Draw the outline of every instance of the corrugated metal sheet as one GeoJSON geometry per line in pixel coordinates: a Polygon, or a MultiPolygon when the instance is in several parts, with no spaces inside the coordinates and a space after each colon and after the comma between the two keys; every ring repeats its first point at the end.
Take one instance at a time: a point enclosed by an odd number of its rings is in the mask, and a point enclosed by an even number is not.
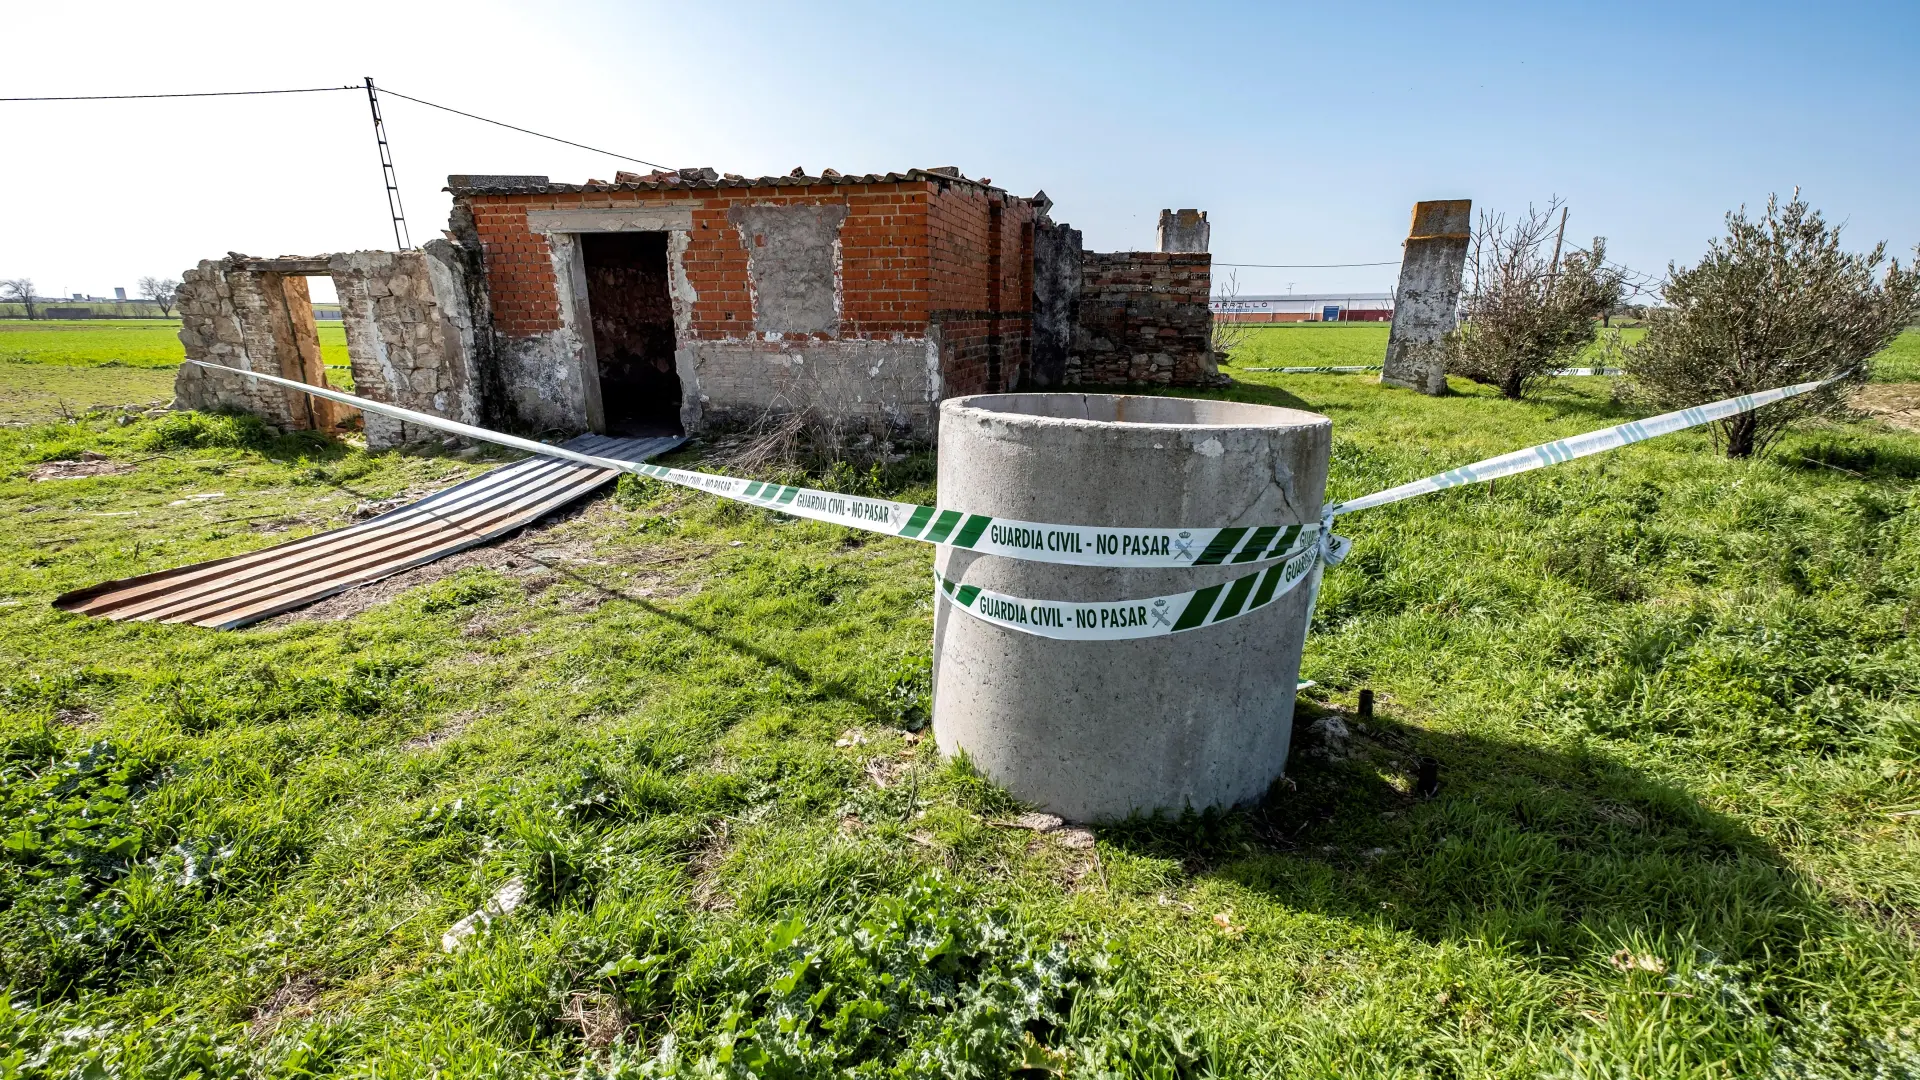
{"type": "MultiPolygon", "coordinates": [[[[612,481],[618,473],[568,461],[533,457],[483,474],[413,503],[352,526],[241,555],[106,583],[62,595],[53,602],[61,609],[113,619],[190,623],[216,629],[237,628],[460,551],[525,526],[612,481]]],[[[582,452],[625,461],[643,461],[674,448],[683,440],[676,437],[641,439],[583,436],[563,445],[582,452]]]]}

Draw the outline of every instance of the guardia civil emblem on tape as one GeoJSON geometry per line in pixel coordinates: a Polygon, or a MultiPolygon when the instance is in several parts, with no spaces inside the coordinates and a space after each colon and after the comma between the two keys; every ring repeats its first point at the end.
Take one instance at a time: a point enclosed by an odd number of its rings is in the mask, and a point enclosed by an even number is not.
{"type": "Polygon", "coordinates": [[[1222,622],[1271,605],[1314,572],[1324,559],[1317,546],[1260,570],[1220,584],[1181,593],[1115,602],[1090,602],[1029,599],[956,583],[935,573],[937,588],[955,607],[986,622],[1033,635],[1066,640],[1119,640],[1168,635],[1222,622]]]}
{"type": "MultiPolygon", "coordinates": [[[[1124,640],[1185,632],[1223,622],[1270,605],[1303,580],[1311,580],[1316,600],[1321,569],[1340,563],[1351,543],[1331,532],[1335,517],[1466,484],[1490,480],[1576,459],[1722,419],[1839,382],[1848,375],[1760,392],[1655,416],[1497,456],[1351,500],[1324,506],[1319,523],[1235,528],[1134,528],[1036,523],[598,457],[274,376],[189,360],[199,366],[233,372],[420,425],[537,454],[650,477],[787,514],[930,543],[1023,560],[1073,565],[1152,568],[1269,563],[1266,567],[1221,584],[1178,594],[1103,602],[1044,600],[1012,596],[936,577],[936,594],[971,616],[1017,632],[1068,640],[1124,640]]],[[[1244,370],[1317,371],[1377,370],[1378,364],[1348,368],[1284,369],[1252,368],[1244,370]]],[[[1613,369],[1565,369],[1554,374],[1614,373],[1613,369]]]]}

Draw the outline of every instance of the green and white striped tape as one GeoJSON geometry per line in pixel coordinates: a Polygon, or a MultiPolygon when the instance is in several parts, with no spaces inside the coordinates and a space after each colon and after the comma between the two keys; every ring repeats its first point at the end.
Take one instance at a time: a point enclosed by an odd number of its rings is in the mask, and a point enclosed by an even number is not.
{"type": "Polygon", "coordinates": [[[894,536],[1028,561],[1119,568],[1162,568],[1259,563],[1290,557],[1317,544],[1320,525],[1183,528],[1152,528],[1064,525],[1007,519],[919,505],[599,457],[271,375],[241,371],[245,375],[400,420],[538,454],[645,476],[786,514],[894,536]]]}
{"type": "Polygon", "coordinates": [[[954,582],[935,573],[936,585],[943,596],[956,607],[986,622],[1032,635],[1065,640],[1124,640],[1180,633],[1237,618],[1276,602],[1304,579],[1313,576],[1322,562],[1337,562],[1346,550],[1346,540],[1337,538],[1338,550],[1324,554],[1317,545],[1259,571],[1219,584],[1181,593],[1114,602],[1034,600],[954,582]]]}
{"type": "Polygon", "coordinates": [[[793,515],[926,542],[1030,561],[1113,567],[1179,567],[1280,561],[1220,584],[1177,594],[1107,602],[1041,600],[1008,595],[936,577],[936,593],[970,616],[1018,632],[1065,640],[1124,640],[1180,633],[1228,621],[1272,604],[1303,580],[1311,580],[1316,600],[1321,569],[1342,562],[1351,542],[1331,532],[1335,517],[1466,484],[1481,482],[1581,458],[1722,419],[1839,382],[1847,375],[1727,399],[1518,450],[1324,508],[1318,524],[1248,528],[1145,529],[1055,525],[995,518],[956,511],[601,458],[270,375],[241,371],[244,375],[420,425],[543,455],[650,477],[793,515]]]}
{"type": "Polygon", "coordinates": [[[1323,520],[1470,483],[1483,482],[1585,457],[1743,413],[1775,402],[1817,390],[1848,377],[1842,376],[1754,393],[1660,415],[1523,449],[1460,467],[1345,502],[1331,504],[1323,510],[1323,520]]]}
{"type": "MultiPolygon", "coordinates": [[[[1364,365],[1285,367],[1256,366],[1235,368],[1240,371],[1283,373],[1361,373],[1382,370],[1382,365],[1364,365]]],[[[1596,367],[1552,369],[1544,373],[1553,376],[1586,376],[1623,374],[1620,368],[1596,367]]]]}
{"type": "Polygon", "coordinates": [[[1369,365],[1323,366],[1299,367],[1276,367],[1258,366],[1237,368],[1237,370],[1256,372],[1295,373],[1361,373],[1381,370],[1382,365],[1369,365]]]}

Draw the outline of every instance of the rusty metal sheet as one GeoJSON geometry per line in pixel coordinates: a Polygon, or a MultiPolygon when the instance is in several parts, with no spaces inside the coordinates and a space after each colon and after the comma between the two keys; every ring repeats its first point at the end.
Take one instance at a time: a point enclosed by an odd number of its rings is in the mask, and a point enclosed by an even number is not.
{"type": "MultiPolygon", "coordinates": [[[[55,607],[111,619],[188,623],[216,629],[237,628],[463,550],[526,526],[613,481],[616,471],[537,456],[499,468],[361,523],[240,555],[92,586],[56,597],[55,607]]],[[[680,437],[637,439],[584,435],[563,445],[582,452],[625,461],[644,461],[679,445],[680,437]]]]}

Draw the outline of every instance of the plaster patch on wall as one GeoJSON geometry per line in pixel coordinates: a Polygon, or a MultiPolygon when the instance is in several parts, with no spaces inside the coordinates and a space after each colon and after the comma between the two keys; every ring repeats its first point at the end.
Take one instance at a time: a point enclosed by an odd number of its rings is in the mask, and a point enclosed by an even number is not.
{"type": "Polygon", "coordinates": [[[728,221],[738,232],[748,255],[755,331],[765,334],[821,334],[838,337],[842,298],[840,228],[849,213],[846,203],[819,205],[735,205],[728,210],[728,221]]]}

